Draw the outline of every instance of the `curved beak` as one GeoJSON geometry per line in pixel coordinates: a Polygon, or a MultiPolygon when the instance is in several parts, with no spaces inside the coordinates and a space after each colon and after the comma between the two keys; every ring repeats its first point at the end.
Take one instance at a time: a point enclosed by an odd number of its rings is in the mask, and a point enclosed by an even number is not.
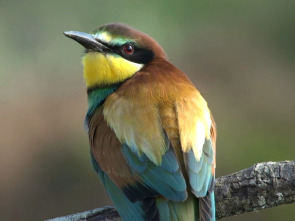
{"type": "Polygon", "coordinates": [[[101,53],[105,53],[110,52],[110,49],[101,43],[97,41],[94,37],[95,36],[89,35],[91,34],[75,31],[66,31],[68,32],[64,32],[64,35],[76,41],[86,48],[87,50],[101,52],[101,53]]]}

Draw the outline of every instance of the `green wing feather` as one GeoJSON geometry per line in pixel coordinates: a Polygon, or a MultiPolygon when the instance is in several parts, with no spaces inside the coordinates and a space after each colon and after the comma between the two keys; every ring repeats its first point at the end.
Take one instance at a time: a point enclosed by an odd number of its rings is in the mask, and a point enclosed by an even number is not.
{"type": "Polygon", "coordinates": [[[118,188],[112,181],[106,173],[102,171],[97,163],[94,158],[94,157],[91,150],[91,161],[92,165],[99,176],[108,194],[112,200],[121,217],[125,220],[132,220],[143,221],[148,220],[144,210],[143,211],[143,206],[141,201],[135,202],[131,202],[126,196],[123,191],[118,188]]]}
{"type": "MultiPolygon", "coordinates": [[[[134,172],[138,174],[142,182],[136,185],[142,185],[156,193],[163,196],[167,199],[175,201],[183,201],[187,198],[186,183],[182,174],[180,170],[179,163],[171,146],[167,151],[162,157],[162,162],[159,166],[155,164],[147,158],[144,154],[140,156],[132,151],[127,145],[123,145],[122,148],[123,154],[129,165],[133,170],[134,172]]],[[[136,191],[133,191],[134,196],[130,196],[131,200],[136,200],[138,195],[142,195],[136,191]]],[[[129,187],[125,187],[128,189],[129,187]]]]}

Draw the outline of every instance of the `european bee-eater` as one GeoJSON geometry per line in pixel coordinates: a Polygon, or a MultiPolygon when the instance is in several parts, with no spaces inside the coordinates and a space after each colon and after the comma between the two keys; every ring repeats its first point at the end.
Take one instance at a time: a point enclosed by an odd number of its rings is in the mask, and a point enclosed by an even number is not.
{"type": "Polygon", "coordinates": [[[63,33],[68,37],[76,41],[86,48],[86,53],[82,60],[84,68],[84,77],[87,88],[89,108],[85,120],[90,142],[91,161],[113,203],[124,221],[137,221],[152,220],[169,221],[215,220],[214,184],[215,176],[215,154],[216,132],[214,121],[206,102],[200,93],[184,73],[168,61],[164,51],[157,42],[147,35],[121,23],[114,23],[100,26],[89,34],[81,32],[71,31],[63,33]]]}

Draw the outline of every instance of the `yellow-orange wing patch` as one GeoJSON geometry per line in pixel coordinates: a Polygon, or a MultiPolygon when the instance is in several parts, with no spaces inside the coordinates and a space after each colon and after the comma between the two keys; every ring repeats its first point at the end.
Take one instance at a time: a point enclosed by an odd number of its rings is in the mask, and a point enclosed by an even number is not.
{"type": "Polygon", "coordinates": [[[176,107],[178,122],[179,131],[181,144],[183,152],[188,152],[191,150],[193,150],[196,159],[200,160],[202,153],[205,139],[210,139],[210,133],[211,123],[210,112],[206,102],[197,90],[193,90],[189,95],[188,93],[186,97],[180,97],[176,103],[176,107]]]}
{"type": "MultiPolygon", "coordinates": [[[[160,165],[163,155],[167,150],[168,147],[165,144],[163,130],[160,123],[157,107],[151,103],[148,102],[150,98],[139,96],[140,100],[136,99],[136,95],[127,97],[119,95],[115,92],[107,98],[103,113],[106,120],[117,136],[121,143],[126,144],[130,147],[132,151],[141,156],[143,152],[151,161],[157,165],[160,165]]],[[[148,94],[141,91],[142,95],[148,96],[148,94]]]]}

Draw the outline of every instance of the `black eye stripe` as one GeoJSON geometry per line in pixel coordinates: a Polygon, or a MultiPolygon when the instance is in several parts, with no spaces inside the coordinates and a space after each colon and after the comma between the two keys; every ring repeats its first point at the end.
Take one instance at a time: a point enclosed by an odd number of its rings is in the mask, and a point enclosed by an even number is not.
{"type": "Polygon", "coordinates": [[[134,44],[134,42],[126,42],[125,44],[121,45],[112,45],[102,41],[100,39],[96,38],[96,42],[97,41],[110,49],[112,51],[109,53],[115,53],[130,61],[141,64],[145,64],[148,63],[153,60],[154,56],[154,55],[153,51],[148,49],[142,48],[134,44]],[[124,52],[124,46],[127,45],[131,45],[133,48],[133,53],[130,54],[122,52],[123,50],[124,52]]]}

